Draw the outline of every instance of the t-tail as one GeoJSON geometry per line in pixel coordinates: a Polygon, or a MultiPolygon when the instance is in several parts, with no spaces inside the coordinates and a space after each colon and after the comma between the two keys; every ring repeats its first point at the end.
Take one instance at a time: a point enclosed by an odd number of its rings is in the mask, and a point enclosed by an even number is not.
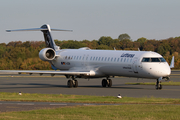
{"type": "Polygon", "coordinates": [[[55,50],[55,51],[59,49],[59,46],[56,45],[52,37],[51,32],[52,31],[73,31],[71,30],[57,29],[52,29],[51,30],[50,25],[46,24],[44,25],[43,25],[39,28],[24,29],[9,30],[5,30],[8,32],[21,31],[42,31],[43,33],[46,45],[47,48],[51,48],[55,50]]]}

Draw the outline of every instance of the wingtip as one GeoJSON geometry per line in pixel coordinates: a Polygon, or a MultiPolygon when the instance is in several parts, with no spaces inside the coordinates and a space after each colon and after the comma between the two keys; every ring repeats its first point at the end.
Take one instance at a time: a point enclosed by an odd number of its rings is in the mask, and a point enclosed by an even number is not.
{"type": "Polygon", "coordinates": [[[173,56],[171,61],[170,68],[174,68],[174,56],[173,56]]]}
{"type": "Polygon", "coordinates": [[[11,32],[11,30],[6,30],[6,32],[11,32]]]}

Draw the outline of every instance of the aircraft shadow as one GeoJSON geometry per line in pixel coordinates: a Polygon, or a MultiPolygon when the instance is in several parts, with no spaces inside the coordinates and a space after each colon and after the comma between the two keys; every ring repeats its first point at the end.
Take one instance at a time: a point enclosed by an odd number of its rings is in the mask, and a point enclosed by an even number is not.
{"type": "Polygon", "coordinates": [[[0,89],[6,89],[19,88],[45,88],[56,87],[67,88],[67,86],[65,85],[59,85],[45,84],[31,83],[26,84],[20,83],[11,83],[9,84],[0,84],[3,85],[12,85],[12,87],[0,87],[0,89]],[[19,87],[14,85],[26,85],[24,87],[20,86],[19,87]],[[29,86],[26,86],[27,85],[29,86]]]}
{"type": "MultiPolygon", "coordinates": [[[[1,84],[1,86],[3,85],[7,86],[5,85],[8,85],[8,87],[0,87],[0,89],[13,89],[18,88],[16,89],[23,88],[49,88],[53,87],[68,88],[67,85],[62,85],[46,84],[30,83],[26,84],[22,83],[10,83],[8,84],[1,84]],[[20,86],[19,87],[16,85],[25,85],[24,87],[20,86]],[[9,87],[9,85],[12,85],[12,87],[9,87]]],[[[117,84],[115,85],[111,86],[113,87],[103,87],[100,85],[81,85],[76,88],[96,88],[111,89],[144,89],[146,88],[137,87],[139,86],[133,87],[131,86],[130,88],[128,85],[122,84],[117,84]]]]}
{"type": "Polygon", "coordinates": [[[111,86],[113,87],[108,87],[94,86],[78,86],[78,88],[85,88],[83,87],[90,88],[96,88],[109,89],[144,89],[144,88],[130,87],[117,87],[111,86]]]}

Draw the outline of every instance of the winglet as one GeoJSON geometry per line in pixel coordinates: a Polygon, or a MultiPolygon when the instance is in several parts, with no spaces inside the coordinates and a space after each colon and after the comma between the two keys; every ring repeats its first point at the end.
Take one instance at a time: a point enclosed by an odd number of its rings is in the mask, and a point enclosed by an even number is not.
{"type": "Polygon", "coordinates": [[[174,56],[173,56],[171,61],[170,68],[174,68],[174,56]]]}

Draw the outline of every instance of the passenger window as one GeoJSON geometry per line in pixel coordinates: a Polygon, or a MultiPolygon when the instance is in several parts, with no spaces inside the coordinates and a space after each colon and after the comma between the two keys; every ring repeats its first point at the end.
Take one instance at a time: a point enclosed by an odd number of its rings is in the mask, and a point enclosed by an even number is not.
{"type": "Polygon", "coordinates": [[[92,59],[95,60],[95,57],[92,59]]]}
{"type": "Polygon", "coordinates": [[[96,57],[96,62],[98,59],[98,57],[96,57]]]}
{"type": "Polygon", "coordinates": [[[125,63],[126,59],[126,57],[124,60],[125,63]]]}
{"type": "Polygon", "coordinates": [[[112,56],[111,61],[113,61],[113,57],[112,56]]]}
{"type": "Polygon", "coordinates": [[[101,61],[103,61],[104,57],[102,57],[101,61]]]}
{"type": "Polygon", "coordinates": [[[92,57],[89,59],[92,60],[92,57]]]}
{"type": "Polygon", "coordinates": [[[129,61],[132,62],[132,59],[129,61]]]}
{"type": "Polygon", "coordinates": [[[109,62],[110,58],[110,56],[108,59],[109,62]]]}
{"type": "Polygon", "coordinates": [[[79,59],[80,61],[81,59],[81,55],[79,59]]]}
{"type": "Polygon", "coordinates": [[[116,60],[116,58],[114,58],[114,63],[116,60]]]}
{"type": "Polygon", "coordinates": [[[76,56],[74,56],[74,59],[76,59],[76,56]]]}
{"type": "Polygon", "coordinates": [[[121,58],[121,63],[123,60],[123,58],[121,58]]]}
{"type": "Polygon", "coordinates": [[[98,61],[100,61],[101,57],[99,57],[98,61]]]}
{"type": "Polygon", "coordinates": [[[119,62],[119,58],[118,57],[117,62],[119,62]]]}
{"type": "Polygon", "coordinates": [[[105,62],[107,58],[108,57],[105,57],[105,62]]]}
{"type": "Polygon", "coordinates": [[[78,56],[79,57],[78,55],[76,59],[78,60],[78,56]]]}
{"type": "Polygon", "coordinates": [[[81,59],[84,60],[84,57],[81,59]]]}
{"type": "Polygon", "coordinates": [[[127,60],[128,63],[129,59],[129,57],[127,60]]]}

